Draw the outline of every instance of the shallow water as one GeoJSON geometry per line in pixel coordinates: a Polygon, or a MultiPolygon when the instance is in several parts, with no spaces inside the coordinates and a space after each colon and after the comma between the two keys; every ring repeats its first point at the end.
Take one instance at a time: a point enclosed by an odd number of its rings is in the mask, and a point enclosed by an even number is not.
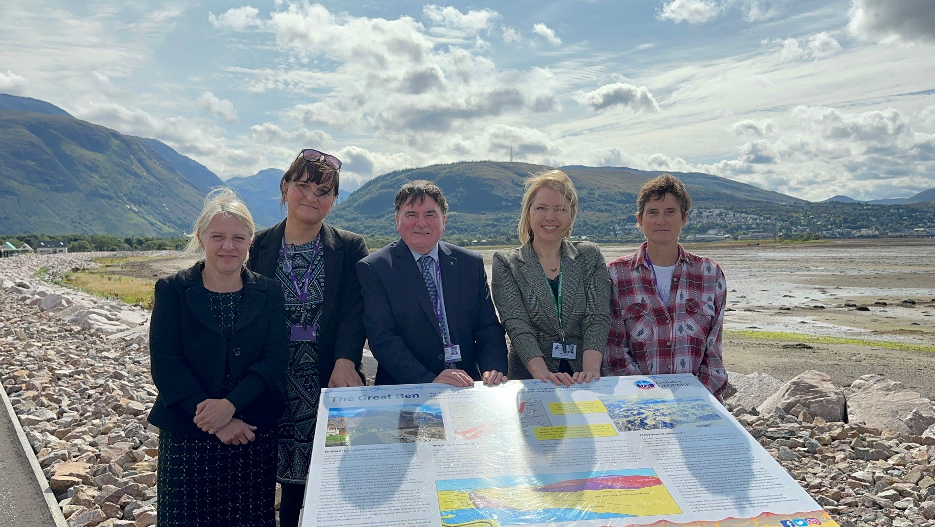
{"type": "MultiPolygon", "coordinates": [[[[726,328],[790,332],[829,336],[935,344],[935,240],[888,240],[831,242],[826,244],[758,245],[719,247],[696,244],[685,247],[692,253],[713,258],[723,268],[728,284],[728,311],[725,316],[726,328]],[[844,303],[868,306],[872,311],[857,311],[844,303]],[[903,304],[902,300],[912,300],[915,304],[903,304]],[[874,302],[887,302],[885,307],[874,302]]],[[[632,253],[636,245],[603,247],[606,261],[632,253]]],[[[490,258],[494,251],[484,250],[484,254],[490,275],[490,258]]]]}

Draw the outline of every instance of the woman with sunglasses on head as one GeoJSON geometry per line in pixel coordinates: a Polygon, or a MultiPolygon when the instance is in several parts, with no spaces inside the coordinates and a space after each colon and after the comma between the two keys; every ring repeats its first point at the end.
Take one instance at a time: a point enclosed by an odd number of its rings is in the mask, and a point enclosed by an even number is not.
{"type": "Polygon", "coordinates": [[[279,467],[277,478],[282,487],[280,527],[296,527],[303,501],[314,437],[320,393],[323,387],[362,386],[365,380],[360,370],[365,335],[362,317],[363,306],[359,283],[355,269],[356,262],[369,254],[363,238],[357,234],[334,228],[324,222],[338,195],[341,163],[336,157],[313,149],[304,149],[285,172],[280,182],[281,202],[287,209],[286,218],[278,224],[257,234],[250,252],[250,269],[281,283],[285,298],[286,317],[290,332],[289,357],[285,386],[287,408],[279,419],[279,467]]]}
{"type": "Polygon", "coordinates": [[[598,380],[609,327],[610,280],[600,249],[595,243],[569,241],[578,205],[577,195],[571,179],[561,170],[551,170],[527,179],[518,230],[522,247],[495,253],[492,272],[492,294],[503,325],[510,338],[508,376],[512,379],[533,378],[563,386],[598,380]]]}

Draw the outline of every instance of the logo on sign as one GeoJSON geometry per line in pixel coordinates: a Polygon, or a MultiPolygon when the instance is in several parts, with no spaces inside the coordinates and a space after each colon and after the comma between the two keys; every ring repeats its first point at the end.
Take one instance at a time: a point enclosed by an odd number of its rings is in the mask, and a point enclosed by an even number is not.
{"type": "Polygon", "coordinates": [[[810,525],[821,525],[821,523],[818,519],[814,518],[808,518],[804,519],[783,520],[779,523],[783,527],[806,527],[810,525]]]}
{"type": "Polygon", "coordinates": [[[651,381],[645,380],[634,381],[634,385],[638,388],[642,390],[648,390],[653,389],[657,386],[651,381]]]}

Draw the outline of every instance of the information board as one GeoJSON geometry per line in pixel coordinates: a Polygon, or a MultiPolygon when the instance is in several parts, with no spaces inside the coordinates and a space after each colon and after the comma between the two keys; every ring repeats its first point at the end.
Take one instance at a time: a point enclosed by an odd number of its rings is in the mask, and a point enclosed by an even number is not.
{"type": "Polygon", "coordinates": [[[606,377],[597,382],[561,387],[539,381],[511,381],[495,387],[458,388],[435,384],[326,389],[322,393],[302,522],[303,527],[335,527],[385,525],[423,527],[454,526],[486,527],[503,526],[737,526],[782,527],[821,525],[839,527],[830,517],[692,375],[606,377]]]}

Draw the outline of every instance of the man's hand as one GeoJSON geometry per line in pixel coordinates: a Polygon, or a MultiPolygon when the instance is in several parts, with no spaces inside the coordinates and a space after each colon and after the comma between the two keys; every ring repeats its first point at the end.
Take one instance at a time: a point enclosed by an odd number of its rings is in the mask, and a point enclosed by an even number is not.
{"type": "Polygon", "coordinates": [[[601,352],[592,349],[584,350],[582,365],[583,371],[574,373],[573,378],[574,382],[579,383],[588,383],[592,381],[600,380],[600,373],[603,356],[601,352]]]}
{"type": "Polygon", "coordinates": [[[334,368],[329,380],[328,387],[331,388],[343,387],[362,386],[363,382],[357,372],[355,364],[350,359],[340,358],[335,361],[334,368]]]}
{"type": "Polygon", "coordinates": [[[458,387],[469,387],[473,386],[474,380],[465,371],[458,369],[445,369],[431,382],[436,383],[443,383],[458,387]]]}
{"type": "Polygon", "coordinates": [[[504,373],[499,372],[495,370],[490,370],[492,371],[487,371],[482,374],[482,379],[485,385],[490,386],[495,386],[503,382],[509,381],[507,377],[504,373]]]}

